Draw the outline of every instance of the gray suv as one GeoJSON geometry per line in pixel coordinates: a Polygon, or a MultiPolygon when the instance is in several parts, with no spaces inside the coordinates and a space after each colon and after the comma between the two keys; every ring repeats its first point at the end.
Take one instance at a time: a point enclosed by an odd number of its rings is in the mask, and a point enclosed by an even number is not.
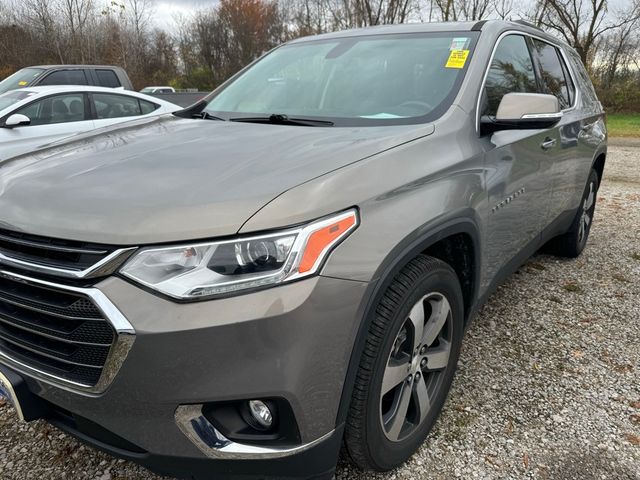
{"type": "Polygon", "coordinates": [[[576,258],[586,246],[606,157],[606,132],[602,108],[577,54],[565,44],[524,23],[490,22],[387,26],[298,39],[276,49],[236,75],[200,103],[176,115],[140,120],[103,130],[0,163],[0,387],[24,420],[43,418],[84,441],[161,473],[192,478],[332,478],[340,449],[361,469],[384,471],[400,466],[424,442],[444,403],[454,375],[465,328],[495,287],[539,248],[576,258]]]}

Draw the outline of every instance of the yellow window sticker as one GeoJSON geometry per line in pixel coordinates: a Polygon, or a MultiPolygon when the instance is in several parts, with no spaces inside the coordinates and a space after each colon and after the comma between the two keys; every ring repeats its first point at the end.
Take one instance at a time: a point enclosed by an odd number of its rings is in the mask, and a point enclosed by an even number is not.
{"type": "Polygon", "coordinates": [[[467,58],[469,54],[469,50],[452,50],[445,66],[447,68],[452,68],[461,69],[465,66],[467,58]]]}
{"type": "Polygon", "coordinates": [[[21,81],[17,84],[20,86],[25,86],[29,83],[26,81],[21,81]]]}

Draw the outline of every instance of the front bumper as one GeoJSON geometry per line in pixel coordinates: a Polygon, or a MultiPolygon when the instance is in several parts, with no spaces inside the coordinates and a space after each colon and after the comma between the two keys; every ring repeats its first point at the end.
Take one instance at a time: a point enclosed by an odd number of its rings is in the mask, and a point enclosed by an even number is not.
{"type": "Polygon", "coordinates": [[[99,394],[62,387],[32,376],[18,368],[33,393],[53,406],[57,412],[50,421],[80,438],[116,455],[134,460],[162,473],[196,478],[214,472],[234,478],[274,477],[311,478],[330,474],[336,463],[342,431],[336,422],[345,377],[359,324],[357,311],[367,288],[366,283],[323,277],[318,277],[248,294],[205,302],[180,304],[149,293],[117,277],[111,277],[95,286],[112,302],[134,328],[136,337],[127,357],[107,390],[99,394]],[[266,397],[284,398],[290,405],[300,434],[300,446],[293,445],[285,455],[279,447],[270,455],[269,445],[260,445],[267,450],[241,450],[241,456],[235,448],[209,451],[180,426],[176,419],[179,408],[208,403],[266,397]],[[87,424],[95,425],[102,431],[112,433],[124,442],[103,441],[110,436],[92,434],[92,429],[81,428],[87,424]],[[81,422],[66,420],[80,418],[81,422]]]}

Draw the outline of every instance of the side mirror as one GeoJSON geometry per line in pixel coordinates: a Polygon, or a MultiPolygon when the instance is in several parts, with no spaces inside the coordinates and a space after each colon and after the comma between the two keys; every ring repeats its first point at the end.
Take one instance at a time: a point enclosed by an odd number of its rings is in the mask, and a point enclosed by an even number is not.
{"type": "Polygon", "coordinates": [[[27,126],[31,124],[31,119],[24,115],[20,114],[13,114],[7,119],[4,125],[5,128],[10,128],[10,129],[22,126],[27,126]]]}
{"type": "Polygon", "coordinates": [[[487,134],[502,130],[537,129],[551,128],[561,119],[563,115],[559,107],[558,99],[553,95],[529,93],[509,93],[504,95],[499,105],[495,119],[487,116],[481,117],[481,133],[487,134]]]}

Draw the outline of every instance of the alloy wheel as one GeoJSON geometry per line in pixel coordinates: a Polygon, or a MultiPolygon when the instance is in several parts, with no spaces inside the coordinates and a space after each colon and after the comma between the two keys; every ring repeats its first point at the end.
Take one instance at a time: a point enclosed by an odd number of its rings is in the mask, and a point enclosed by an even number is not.
{"type": "Polygon", "coordinates": [[[446,297],[439,293],[433,292],[422,297],[412,308],[406,320],[397,334],[384,371],[380,404],[380,419],[385,436],[391,441],[396,442],[401,441],[413,433],[424,421],[431,408],[431,402],[435,397],[443,382],[445,369],[448,365],[452,347],[452,314],[450,305],[446,297]]]}

